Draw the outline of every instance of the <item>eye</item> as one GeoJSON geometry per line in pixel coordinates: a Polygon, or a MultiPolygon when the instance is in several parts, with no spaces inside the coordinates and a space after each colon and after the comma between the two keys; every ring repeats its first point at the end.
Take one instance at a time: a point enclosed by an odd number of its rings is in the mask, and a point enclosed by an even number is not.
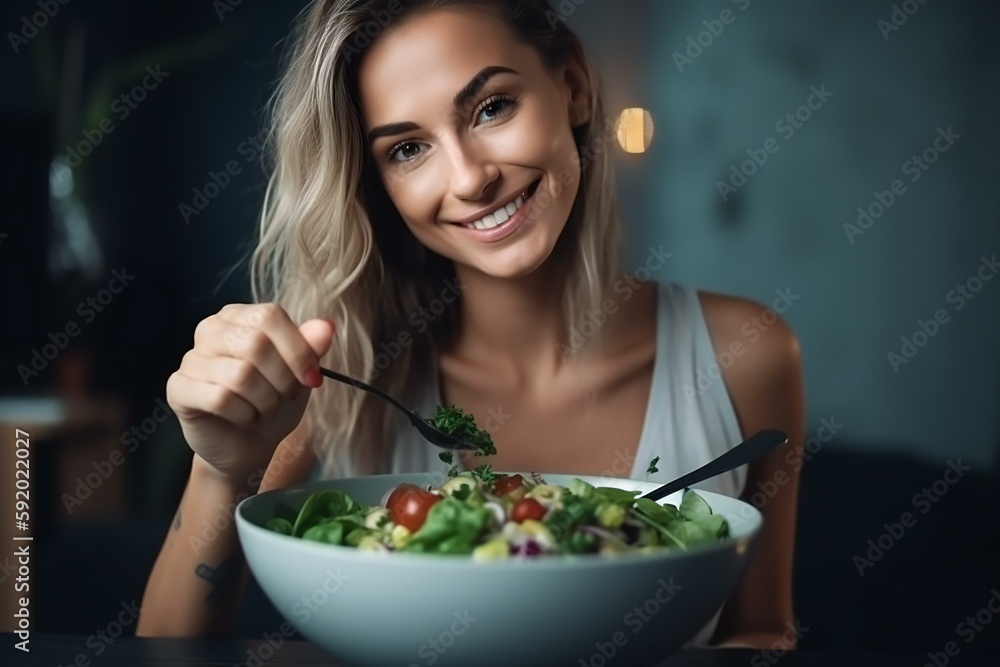
{"type": "Polygon", "coordinates": [[[405,141],[398,144],[389,151],[388,157],[390,161],[401,162],[409,162],[416,158],[419,154],[418,150],[420,145],[412,141],[405,141]],[[397,158],[402,155],[402,159],[397,158]]]}
{"type": "Polygon", "coordinates": [[[485,101],[477,113],[477,119],[484,118],[483,123],[489,123],[494,122],[510,113],[515,105],[515,99],[502,95],[498,95],[490,98],[485,101]]]}

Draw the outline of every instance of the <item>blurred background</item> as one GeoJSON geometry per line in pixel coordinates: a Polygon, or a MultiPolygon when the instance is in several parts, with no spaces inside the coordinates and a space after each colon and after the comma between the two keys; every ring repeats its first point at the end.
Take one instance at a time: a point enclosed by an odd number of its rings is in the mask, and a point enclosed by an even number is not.
{"type": "MultiPolygon", "coordinates": [[[[1000,218],[997,205],[998,9],[996,3],[934,0],[828,2],[565,0],[556,9],[581,35],[601,70],[611,116],[640,120],[614,150],[629,244],[625,270],[643,265],[652,246],[674,254],[657,277],[779,304],[803,343],[811,439],[801,495],[796,568],[797,613],[806,627],[803,647],[925,648],[938,651],[1000,588],[997,462],[1000,451],[1000,265],[1000,218]],[[890,529],[909,510],[917,522],[897,538],[890,529]]],[[[165,405],[165,382],[191,344],[195,324],[227,303],[250,299],[243,260],[252,245],[265,179],[259,160],[262,110],[277,75],[283,39],[304,1],[11,1],[1,11],[0,97],[2,216],[0,220],[0,418],[5,434],[21,427],[32,435],[36,631],[91,633],[128,601],[137,600],[187,479],[190,453],[165,405]]],[[[250,592],[238,630],[248,637],[274,630],[280,622],[256,589],[250,592]]],[[[998,622],[977,632],[969,651],[998,647],[998,622]]],[[[0,594],[8,605],[12,594],[10,564],[0,561],[0,594]]],[[[12,487],[13,457],[7,455],[3,483],[12,487]]]]}

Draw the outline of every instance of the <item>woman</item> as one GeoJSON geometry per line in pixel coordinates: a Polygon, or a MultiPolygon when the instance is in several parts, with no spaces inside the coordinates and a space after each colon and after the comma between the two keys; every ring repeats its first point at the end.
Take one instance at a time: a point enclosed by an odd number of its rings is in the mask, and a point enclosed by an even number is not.
{"type": "Polygon", "coordinates": [[[312,477],[432,469],[440,466],[434,450],[384,404],[345,385],[321,382],[319,363],[365,378],[427,412],[437,403],[458,404],[491,430],[499,453],[487,461],[499,469],[639,476],[655,455],[664,480],[696,467],[764,427],[790,433],[788,449],[704,486],[734,495],[781,484],[772,500],[759,505],[767,520],[760,551],[744,582],[697,642],[770,648],[792,624],[791,574],[797,476],[789,466],[803,437],[803,398],[797,339],[761,305],[646,279],[666,261],[659,249],[632,275],[619,271],[619,223],[607,143],[610,135],[596,73],[577,39],[545,0],[323,0],[308,7],[274,107],[273,170],[253,269],[257,305],[229,305],[197,326],[194,346],[168,381],[168,398],[195,455],[188,487],[146,589],[139,635],[188,635],[224,632],[232,626],[246,574],[232,522],[234,502],[257,491],[291,485],[312,477]],[[746,325],[761,318],[774,323],[745,336],[746,325]]]}

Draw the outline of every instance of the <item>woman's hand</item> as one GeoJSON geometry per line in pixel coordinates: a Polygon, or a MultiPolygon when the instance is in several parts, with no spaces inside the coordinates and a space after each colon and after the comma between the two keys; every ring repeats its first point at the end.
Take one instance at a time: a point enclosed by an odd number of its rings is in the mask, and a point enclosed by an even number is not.
{"type": "Polygon", "coordinates": [[[194,348],[185,355],[179,368],[167,381],[167,401],[178,417],[187,443],[209,468],[226,482],[245,486],[254,473],[266,468],[278,444],[300,423],[312,389],[323,384],[317,363],[330,347],[334,332],[332,323],[317,318],[296,326],[282,308],[273,304],[245,305],[226,305],[219,313],[200,322],[195,331],[194,348]]]}

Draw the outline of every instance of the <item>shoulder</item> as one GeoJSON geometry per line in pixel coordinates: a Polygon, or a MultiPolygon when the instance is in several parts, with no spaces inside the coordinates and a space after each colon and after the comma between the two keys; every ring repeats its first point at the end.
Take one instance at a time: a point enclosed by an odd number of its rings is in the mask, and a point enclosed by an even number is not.
{"type": "Polygon", "coordinates": [[[777,427],[776,422],[789,422],[788,410],[799,412],[802,408],[801,349],[797,336],[782,316],[798,297],[787,292],[779,294],[774,303],[763,304],[749,299],[699,291],[699,297],[717,361],[739,417],[745,435],[767,428],[777,427]]]}

